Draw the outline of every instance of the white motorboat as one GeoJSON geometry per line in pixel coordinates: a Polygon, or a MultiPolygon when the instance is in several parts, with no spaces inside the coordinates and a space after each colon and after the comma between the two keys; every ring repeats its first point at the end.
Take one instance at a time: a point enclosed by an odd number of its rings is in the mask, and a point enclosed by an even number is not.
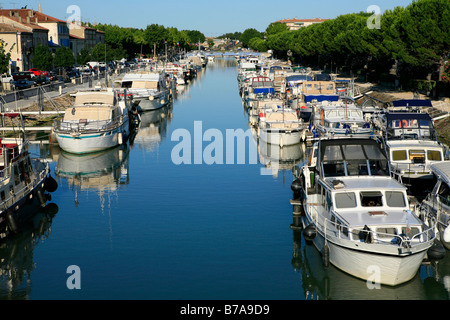
{"type": "Polygon", "coordinates": [[[124,94],[126,89],[127,94],[131,94],[133,98],[133,103],[139,112],[149,111],[158,109],[168,104],[170,100],[169,89],[167,88],[166,77],[166,72],[142,72],[126,74],[123,79],[119,81],[121,94],[124,94]]]}
{"type": "Polygon", "coordinates": [[[260,116],[258,128],[259,136],[260,140],[265,143],[279,145],[280,147],[300,144],[304,128],[304,124],[297,114],[295,110],[282,108],[276,111],[272,110],[264,110],[260,116]]]}
{"type": "Polygon", "coordinates": [[[75,101],[74,105],[66,109],[63,119],[55,120],[53,127],[53,131],[59,144],[60,148],[67,152],[78,154],[97,152],[120,145],[127,141],[130,134],[130,123],[129,112],[126,99],[120,99],[114,90],[109,89],[107,90],[79,91],[75,96],[75,101]]]}
{"type": "Polygon", "coordinates": [[[390,112],[378,116],[378,121],[384,125],[384,139],[391,164],[393,175],[404,183],[413,184],[420,181],[426,180],[430,180],[433,176],[430,166],[435,163],[445,160],[445,153],[446,147],[437,140],[437,135],[431,118],[429,114],[424,112],[390,112]]]}
{"type": "Polygon", "coordinates": [[[390,176],[387,156],[378,142],[372,139],[327,139],[314,143],[309,164],[302,167],[301,179],[303,208],[305,213],[303,219],[304,235],[323,255],[325,265],[332,264],[338,268],[358,278],[379,284],[394,286],[407,282],[415,276],[435,239],[434,224],[428,225],[418,217],[408,201],[406,188],[390,176]]]}
{"type": "MultiPolygon", "coordinates": [[[[0,197],[1,201],[0,216],[0,240],[4,239],[16,233],[20,232],[28,220],[39,211],[39,206],[44,207],[50,197],[46,192],[55,192],[58,186],[56,182],[50,175],[50,169],[48,164],[44,159],[32,158],[28,151],[28,142],[23,138],[4,138],[0,140],[0,197]]],[[[17,113],[3,113],[2,117],[16,118],[21,115],[17,113]]]]}
{"type": "Polygon", "coordinates": [[[450,161],[445,161],[431,165],[431,169],[437,181],[437,182],[432,192],[428,194],[422,205],[425,209],[433,215],[437,221],[439,234],[439,238],[444,247],[450,250],[450,161]]]}
{"type": "Polygon", "coordinates": [[[336,102],[323,101],[319,104],[315,105],[313,120],[311,121],[315,128],[317,137],[323,139],[346,138],[350,137],[359,138],[369,138],[374,135],[374,131],[369,122],[364,117],[362,109],[354,104],[345,102],[340,100],[336,102]]]}

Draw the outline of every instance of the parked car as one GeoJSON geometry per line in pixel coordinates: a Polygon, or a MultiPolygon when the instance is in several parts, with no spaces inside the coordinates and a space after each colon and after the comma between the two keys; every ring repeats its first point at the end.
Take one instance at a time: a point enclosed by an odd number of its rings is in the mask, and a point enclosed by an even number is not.
{"type": "Polygon", "coordinates": [[[43,76],[47,75],[47,72],[45,71],[40,70],[36,68],[32,68],[27,71],[29,71],[34,73],[36,77],[37,76],[42,76],[43,74],[43,76]]]}
{"type": "Polygon", "coordinates": [[[3,74],[2,76],[1,74],[1,79],[2,83],[12,83],[14,80],[12,76],[8,74],[3,74]]]}
{"type": "Polygon", "coordinates": [[[33,80],[36,84],[37,85],[43,85],[50,84],[51,81],[50,80],[47,76],[39,76],[33,79],[35,80],[33,80]]]}
{"type": "Polygon", "coordinates": [[[57,74],[53,72],[49,71],[51,72],[48,72],[47,77],[51,80],[49,81],[53,81],[57,80],[57,74]]]}
{"type": "Polygon", "coordinates": [[[12,73],[13,80],[16,81],[24,79],[32,80],[35,76],[36,75],[32,72],[28,71],[22,71],[20,72],[16,72],[12,73]]]}
{"type": "Polygon", "coordinates": [[[26,89],[33,87],[35,84],[35,82],[27,79],[22,79],[18,80],[13,82],[13,83],[15,90],[19,90],[26,89]]]}
{"type": "Polygon", "coordinates": [[[67,74],[68,77],[72,79],[73,78],[77,78],[81,77],[81,75],[80,71],[79,71],[75,69],[70,71],[67,74]]]}

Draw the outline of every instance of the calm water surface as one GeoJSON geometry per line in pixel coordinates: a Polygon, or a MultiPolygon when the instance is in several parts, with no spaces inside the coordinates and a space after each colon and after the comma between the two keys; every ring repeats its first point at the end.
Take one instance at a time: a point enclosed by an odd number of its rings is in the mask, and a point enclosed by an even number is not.
{"type": "MultiPolygon", "coordinates": [[[[305,148],[300,145],[282,152],[281,158],[289,160],[270,175],[262,175],[261,170],[274,150],[259,149],[258,164],[252,163],[247,153],[246,164],[225,165],[174,165],[171,152],[179,142],[171,139],[172,133],[179,128],[191,131],[194,142],[194,121],[201,121],[203,130],[218,129],[224,136],[227,129],[249,129],[247,116],[238,93],[237,70],[232,57],[208,65],[195,81],[179,94],[172,106],[143,115],[140,129],[130,148],[113,150],[91,156],[77,157],[60,152],[58,147],[31,147],[34,153],[46,155],[50,159],[53,176],[57,178],[60,187],[52,196],[51,206],[36,216],[29,230],[1,247],[1,267],[0,296],[5,299],[96,299],[221,300],[390,299],[448,299],[450,284],[450,254],[436,266],[424,266],[413,280],[396,288],[383,287],[379,290],[369,290],[364,281],[355,279],[331,267],[324,270],[318,250],[305,244],[292,213],[291,199],[292,165],[303,161],[305,148]],[[67,267],[77,265],[81,273],[81,290],[69,290],[67,267]]],[[[203,142],[204,149],[211,142],[203,142]]]]}

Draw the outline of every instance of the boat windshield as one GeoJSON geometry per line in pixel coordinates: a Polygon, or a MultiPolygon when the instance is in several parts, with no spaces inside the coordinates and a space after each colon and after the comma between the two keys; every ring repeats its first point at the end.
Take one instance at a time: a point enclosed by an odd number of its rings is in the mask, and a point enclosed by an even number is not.
{"type": "Polygon", "coordinates": [[[423,140],[430,140],[435,141],[437,138],[436,132],[434,128],[432,120],[428,114],[419,114],[421,113],[411,114],[406,113],[404,114],[398,114],[388,115],[387,122],[387,128],[386,132],[388,140],[402,140],[411,139],[415,140],[419,139],[423,140]]]}
{"type": "Polygon", "coordinates": [[[387,158],[376,143],[370,144],[340,144],[337,142],[322,147],[321,168],[324,177],[347,176],[359,176],[364,175],[375,176],[373,175],[385,176],[389,175],[388,163],[387,158]]]}

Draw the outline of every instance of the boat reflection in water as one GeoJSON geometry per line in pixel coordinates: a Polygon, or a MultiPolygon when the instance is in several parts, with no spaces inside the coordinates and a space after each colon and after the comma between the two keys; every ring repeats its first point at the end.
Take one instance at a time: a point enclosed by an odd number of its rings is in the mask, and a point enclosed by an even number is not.
{"type": "Polygon", "coordinates": [[[292,265],[295,271],[300,272],[305,299],[310,300],[446,300],[450,298],[450,256],[447,255],[444,259],[436,262],[424,263],[415,277],[403,285],[394,287],[381,285],[381,286],[356,278],[341,271],[330,264],[327,268],[323,264],[322,254],[311,244],[306,241],[302,241],[302,236],[301,217],[294,214],[292,227],[293,233],[293,252],[292,265]]]}
{"type": "Polygon", "coordinates": [[[23,300],[29,300],[32,286],[32,272],[36,266],[33,253],[39,243],[46,240],[50,237],[52,222],[59,209],[55,203],[49,203],[43,208],[36,209],[38,210],[23,227],[22,231],[4,242],[0,246],[0,299],[23,300]]]}
{"type": "Polygon", "coordinates": [[[115,192],[120,186],[129,184],[129,153],[130,147],[128,143],[121,146],[98,153],[83,155],[75,155],[61,151],[57,163],[55,170],[56,176],[66,179],[68,183],[75,191],[75,205],[78,206],[78,191],[89,191],[94,190],[98,191],[101,201],[106,192],[115,192]]]}
{"type": "Polygon", "coordinates": [[[166,136],[168,127],[173,115],[173,104],[169,104],[169,105],[157,110],[146,112],[140,114],[140,122],[139,129],[134,140],[135,145],[144,150],[149,151],[153,150],[163,141],[166,136]]]}

